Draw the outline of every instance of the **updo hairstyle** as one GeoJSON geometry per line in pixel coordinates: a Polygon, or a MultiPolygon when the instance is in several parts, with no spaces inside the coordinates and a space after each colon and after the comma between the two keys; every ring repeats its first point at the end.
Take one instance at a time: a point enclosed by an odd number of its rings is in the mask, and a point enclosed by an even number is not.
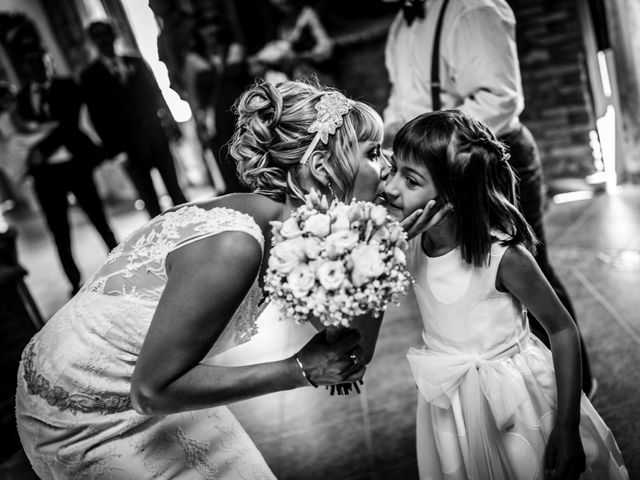
{"type": "MultiPolygon", "coordinates": [[[[318,111],[314,108],[323,95],[333,90],[300,81],[287,81],[275,86],[266,82],[258,82],[245,91],[237,101],[235,107],[237,118],[236,128],[229,151],[235,160],[239,177],[250,190],[278,201],[283,201],[287,195],[302,200],[307,191],[302,187],[300,161],[314,138],[316,133],[309,133],[308,128],[316,120],[318,111]]],[[[325,164],[334,193],[342,200],[350,200],[358,165],[358,142],[371,140],[382,141],[383,126],[379,115],[367,104],[358,101],[343,118],[343,124],[331,135],[326,145],[320,140],[314,150],[328,153],[328,160],[325,164]]]]}

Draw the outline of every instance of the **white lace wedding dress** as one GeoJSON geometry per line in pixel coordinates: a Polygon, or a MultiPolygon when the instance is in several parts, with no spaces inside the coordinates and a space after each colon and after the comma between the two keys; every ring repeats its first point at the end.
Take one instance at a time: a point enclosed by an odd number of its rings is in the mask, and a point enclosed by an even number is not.
{"type": "MultiPolygon", "coordinates": [[[[136,231],[117,247],[79,293],[60,310],[30,342],[25,349],[18,374],[16,413],[21,441],[35,471],[42,479],[145,479],[149,478],[212,479],[270,479],[274,477],[259,451],[229,410],[224,406],[163,416],[142,416],[132,409],[129,395],[132,375],[140,349],[166,282],[165,259],[170,252],[185,245],[224,231],[241,231],[251,235],[263,248],[264,240],[260,229],[251,216],[226,208],[203,209],[195,205],[189,205],[155,218],[136,231]]],[[[240,365],[285,358],[299,349],[315,332],[310,325],[297,325],[291,321],[280,321],[277,309],[270,306],[259,319],[261,292],[257,279],[203,363],[222,365],[240,365]]]]}

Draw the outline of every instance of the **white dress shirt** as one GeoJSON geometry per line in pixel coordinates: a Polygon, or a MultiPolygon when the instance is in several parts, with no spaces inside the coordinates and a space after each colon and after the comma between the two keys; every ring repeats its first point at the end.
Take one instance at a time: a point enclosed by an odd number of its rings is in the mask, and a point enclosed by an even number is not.
{"type": "MultiPolygon", "coordinates": [[[[443,109],[458,109],[485,122],[500,136],[510,132],[519,127],[519,115],[524,107],[520,73],[515,38],[515,16],[505,0],[451,0],[447,7],[443,23],[440,44],[440,68],[441,100],[443,109]]],[[[401,125],[423,113],[432,111],[431,90],[431,62],[434,33],[443,0],[427,0],[426,5],[426,15],[424,19],[416,19],[409,27],[400,11],[392,24],[388,36],[385,54],[387,67],[392,85],[388,105],[384,112],[385,126],[401,125]]]]}

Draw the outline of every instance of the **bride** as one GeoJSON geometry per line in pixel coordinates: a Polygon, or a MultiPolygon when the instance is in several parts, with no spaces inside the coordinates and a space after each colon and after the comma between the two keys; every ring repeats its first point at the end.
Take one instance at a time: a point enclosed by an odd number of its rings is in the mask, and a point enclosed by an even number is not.
{"type": "Polygon", "coordinates": [[[286,82],[275,87],[267,83],[255,84],[237,100],[237,127],[231,148],[240,176],[252,188],[252,194],[235,194],[177,207],[149,221],[121,243],[75,297],[61,308],[25,348],[19,371],[16,414],[21,441],[35,471],[44,479],[91,479],[190,478],[192,473],[208,479],[275,478],[260,453],[225,405],[238,400],[308,385],[328,385],[361,379],[376,342],[380,321],[371,321],[332,344],[310,326],[277,319],[277,314],[265,315],[257,322],[262,309],[261,281],[269,260],[270,221],[285,219],[311,188],[341,199],[373,200],[381,193],[388,168],[379,150],[384,130],[380,117],[366,104],[346,99],[342,94],[299,82],[286,82]],[[298,345],[258,340],[272,328],[277,334],[262,337],[297,338],[298,345]],[[251,349],[254,339],[263,349],[251,349]]]}

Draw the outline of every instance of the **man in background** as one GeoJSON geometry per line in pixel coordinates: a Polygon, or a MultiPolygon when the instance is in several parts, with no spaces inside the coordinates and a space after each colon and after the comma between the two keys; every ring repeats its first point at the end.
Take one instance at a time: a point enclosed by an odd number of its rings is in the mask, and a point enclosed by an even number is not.
{"type": "Polygon", "coordinates": [[[113,249],[118,243],[107,221],[102,202],[98,194],[93,175],[94,167],[105,158],[104,153],[79,127],[80,109],[83,103],[82,92],[73,79],[54,76],[50,57],[43,51],[35,51],[25,55],[23,66],[28,80],[17,96],[17,115],[24,128],[49,128],[48,133],[30,149],[27,160],[28,172],[33,178],[35,192],[49,229],[54,239],[62,265],[71,285],[71,294],[76,293],[81,286],[81,274],[73,258],[68,213],[68,192],[73,193],[79,205],[83,209],[109,249],[113,249]]]}
{"type": "Polygon", "coordinates": [[[100,55],[80,74],[90,117],[96,131],[102,140],[108,156],[112,157],[122,152],[127,153],[126,169],[150,216],[153,217],[161,213],[159,199],[151,177],[151,168],[157,169],[175,206],[187,201],[179,184],[173,157],[163,122],[172,126],[174,131],[179,132],[167,107],[153,74],[144,60],[138,57],[117,55],[115,49],[116,36],[111,23],[98,21],[88,25],[87,34],[100,55]]]}

